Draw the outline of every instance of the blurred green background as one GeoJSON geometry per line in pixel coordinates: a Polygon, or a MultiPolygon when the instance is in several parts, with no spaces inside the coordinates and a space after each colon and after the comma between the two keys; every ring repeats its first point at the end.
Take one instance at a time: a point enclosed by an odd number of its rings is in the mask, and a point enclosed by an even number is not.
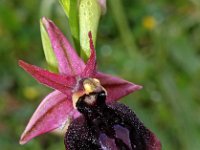
{"type": "MultiPolygon", "coordinates": [[[[163,146],[163,150],[200,150],[200,84],[200,1],[196,0],[162,0],[158,1],[150,0],[108,0],[108,7],[106,15],[103,16],[100,23],[97,41],[98,66],[101,71],[122,77],[132,82],[145,86],[142,90],[128,96],[121,101],[130,106],[144,123],[148,127],[158,136],[161,141],[163,146]]],[[[40,85],[17,65],[17,60],[22,59],[42,67],[47,68],[42,49],[39,26],[39,20],[42,16],[46,16],[54,21],[66,35],[69,31],[66,17],[62,9],[57,0],[36,0],[32,1],[22,0],[14,0],[10,1],[2,0],[0,2],[0,146],[2,150],[47,150],[64,149],[63,138],[52,134],[48,134],[40,136],[23,146],[18,144],[19,138],[33,112],[42,99],[50,90],[44,86],[40,85]]]]}

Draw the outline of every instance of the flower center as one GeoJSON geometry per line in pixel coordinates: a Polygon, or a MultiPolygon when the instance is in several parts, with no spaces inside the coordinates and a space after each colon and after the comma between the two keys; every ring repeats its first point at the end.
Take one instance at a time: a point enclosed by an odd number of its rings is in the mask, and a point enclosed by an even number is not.
{"type": "Polygon", "coordinates": [[[85,95],[85,98],[83,100],[86,104],[90,106],[95,104],[97,99],[96,100],[95,94],[91,94],[94,93],[99,93],[103,91],[107,96],[107,93],[103,86],[101,84],[99,80],[95,78],[86,78],[79,82],[80,85],[79,86],[81,90],[77,90],[77,91],[73,93],[72,97],[73,103],[74,108],[78,109],[76,107],[77,102],[80,98],[81,97],[85,95]]]}

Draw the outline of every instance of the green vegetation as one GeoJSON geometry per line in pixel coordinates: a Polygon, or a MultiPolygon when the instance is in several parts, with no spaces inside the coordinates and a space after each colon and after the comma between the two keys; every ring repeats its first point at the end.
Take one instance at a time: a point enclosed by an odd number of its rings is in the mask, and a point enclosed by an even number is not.
{"type": "MultiPolygon", "coordinates": [[[[122,77],[137,84],[144,85],[142,90],[124,98],[122,102],[128,104],[136,113],[146,126],[150,128],[160,139],[163,146],[163,150],[198,150],[200,146],[200,91],[200,2],[193,0],[184,1],[180,0],[164,0],[158,1],[148,0],[108,0],[107,13],[101,18],[96,44],[99,69],[105,72],[122,77]]],[[[17,65],[17,60],[22,59],[28,62],[39,66],[48,68],[43,53],[40,32],[39,20],[42,16],[46,16],[55,22],[66,35],[69,35],[69,26],[66,17],[58,0],[38,0],[32,1],[20,0],[22,1],[15,0],[11,1],[1,0],[0,3],[0,147],[4,150],[47,150],[64,149],[63,138],[52,134],[43,135],[22,146],[18,144],[20,136],[33,112],[41,100],[50,90],[44,86],[40,85],[17,65]]]]}

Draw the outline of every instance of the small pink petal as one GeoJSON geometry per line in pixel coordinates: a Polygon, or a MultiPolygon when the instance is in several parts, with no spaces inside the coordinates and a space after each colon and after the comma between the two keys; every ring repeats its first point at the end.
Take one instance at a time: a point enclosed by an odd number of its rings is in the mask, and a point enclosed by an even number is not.
{"type": "Polygon", "coordinates": [[[73,118],[74,115],[77,115],[72,113],[75,112],[73,106],[72,107],[71,97],[72,96],[68,97],[67,96],[58,91],[54,91],[45,97],[36,110],[30,120],[25,130],[21,136],[20,143],[20,144],[24,144],[26,143],[33,138],[39,135],[53,130],[63,125],[63,124],[67,119],[68,117],[73,118]]]}
{"type": "Polygon", "coordinates": [[[121,79],[120,78],[105,74],[99,72],[94,76],[99,79],[103,87],[106,89],[108,94],[107,98],[107,102],[109,103],[117,100],[133,92],[142,88],[142,86],[134,84],[125,80],[121,79]]]}
{"type": "Polygon", "coordinates": [[[47,19],[43,17],[42,20],[42,22],[44,25],[48,34],[58,62],[59,66],[59,71],[61,74],[65,74],[70,76],[79,74],[84,70],[85,66],[84,62],[80,58],[77,54],[73,47],[71,45],[66,38],[59,29],[52,21],[47,19]]]}
{"type": "Polygon", "coordinates": [[[154,135],[156,134],[154,134],[150,131],[151,134],[150,135],[148,146],[148,150],[161,150],[162,149],[162,145],[158,138],[154,135]]]}
{"type": "Polygon", "coordinates": [[[67,91],[71,91],[76,82],[75,78],[71,77],[69,77],[52,73],[46,70],[44,70],[36,66],[32,65],[29,64],[21,60],[20,59],[19,64],[19,65],[26,71],[30,74],[39,82],[50,87],[58,90],[65,94],[66,94],[70,93],[67,91]]]}
{"type": "Polygon", "coordinates": [[[84,77],[89,77],[95,74],[96,72],[96,55],[93,42],[92,38],[92,34],[90,31],[88,34],[90,41],[90,46],[91,54],[89,59],[84,70],[82,74],[84,77]]]}

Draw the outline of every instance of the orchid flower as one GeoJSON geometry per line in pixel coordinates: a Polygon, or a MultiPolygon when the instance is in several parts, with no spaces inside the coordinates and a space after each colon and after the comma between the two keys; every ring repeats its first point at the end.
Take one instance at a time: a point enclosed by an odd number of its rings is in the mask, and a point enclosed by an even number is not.
{"type": "Polygon", "coordinates": [[[33,138],[37,136],[61,127],[64,125],[67,119],[75,119],[80,116],[80,114],[73,105],[72,99],[72,95],[74,91],[78,87],[80,79],[87,78],[96,78],[100,81],[102,86],[107,90],[107,96],[106,103],[110,103],[114,102],[127,95],[133,92],[142,88],[141,86],[132,83],[122,79],[106,74],[99,72],[96,67],[96,55],[95,50],[93,44],[92,35],[91,31],[89,34],[89,38],[90,48],[91,54],[86,64],[84,62],[77,54],[71,45],[55,24],[51,21],[43,17],[42,22],[47,32],[58,63],[59,74],[53,73],[36,66],[27,63],[21,60],[19,61],[19,65],[27,72],[31,75],[39,82],[55,90],[47,95],[42,101],[34,113],[29,122],[25,130],[21,136],[20,144],[24,144],[33,138]]]}

